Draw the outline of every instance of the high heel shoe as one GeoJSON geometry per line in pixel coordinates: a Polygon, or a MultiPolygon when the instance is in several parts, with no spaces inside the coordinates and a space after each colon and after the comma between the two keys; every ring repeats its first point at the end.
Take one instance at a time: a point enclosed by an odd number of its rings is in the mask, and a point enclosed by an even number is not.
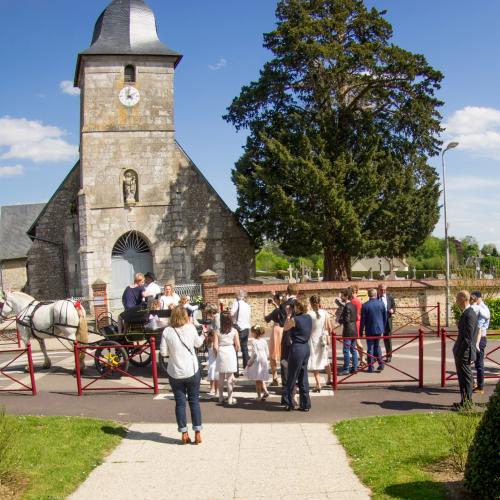
{"type": "Polygon", "coordinates": [[[201,432],[199,431],[195,431],[195,435],[194,444],[197,445],[202,443],[201,432]]]}
{"type": "Polygon", "coordinates": [[[191,442],[191,440],[189,436],[188,432],[183,432],[181,438],[182,444],[190,444],[191,442]]]}

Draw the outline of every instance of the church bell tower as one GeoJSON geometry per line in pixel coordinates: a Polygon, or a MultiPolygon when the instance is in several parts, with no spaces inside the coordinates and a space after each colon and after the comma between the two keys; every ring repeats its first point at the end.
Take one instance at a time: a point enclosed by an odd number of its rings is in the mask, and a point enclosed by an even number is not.
{"type": "Polygon", "coordinates": [[[116,296],[130,280],[134,271],[152,271],[160,265],[159,259],[162,235],[158,229],[171,203],[170,181],[176,174],[173,98],[174,71],[182,56],[165,46],[158,38],[154,14],[143,0],[113,0],[96,21],[91,47],[78,55],[74,86],[81,88],[80,161],[80,189],[78,195],[78,226],[80,242],[79,256],[82,293],[89,297],[91,284],[99,279],[111,284],[112,295],[116,296]]]}

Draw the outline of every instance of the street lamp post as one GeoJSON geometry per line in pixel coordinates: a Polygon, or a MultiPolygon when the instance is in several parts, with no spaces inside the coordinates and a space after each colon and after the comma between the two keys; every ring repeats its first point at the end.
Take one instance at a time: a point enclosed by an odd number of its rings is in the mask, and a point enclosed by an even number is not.
{"type": "Polygon", "coordinates": [[[449,327],[450,311],[450,255],[449,251],[448,228],[447,217],[446,194],[446,171],[445,167],[444,154],[450,149],[456,148],[459,144],[458,142],[450,142],[442,152],[442,169],[443,175],[442,179],[443,187],[443,204],[444,214],[445,234],[446,268],[446,327],[449,327]]]}

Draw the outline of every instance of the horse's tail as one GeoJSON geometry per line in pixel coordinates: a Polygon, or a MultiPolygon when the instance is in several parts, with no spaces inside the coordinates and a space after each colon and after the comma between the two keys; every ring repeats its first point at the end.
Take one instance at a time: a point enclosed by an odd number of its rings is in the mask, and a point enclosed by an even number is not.
{"type": "Polygon", "coordinates": [[[75,305],[75,307],[77,310],[79,318],[79,322],[78,327],[76,333],[76,338],[79,342],[86,343],[88,342],[88,326],[84,309],[78,301],[75,305]]]}

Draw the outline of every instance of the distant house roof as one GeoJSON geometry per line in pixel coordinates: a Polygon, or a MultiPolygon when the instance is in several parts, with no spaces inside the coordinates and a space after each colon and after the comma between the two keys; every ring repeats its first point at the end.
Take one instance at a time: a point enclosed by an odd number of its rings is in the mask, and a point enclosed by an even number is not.
{"type": "Polygon", "coordinates": [[[28,251],[31,245],[31,240],[26,234],[28,230],[45,206],[45,203],[37,204],[13,205],[0,207],[0,261],[27,257],[28,251]]]}

